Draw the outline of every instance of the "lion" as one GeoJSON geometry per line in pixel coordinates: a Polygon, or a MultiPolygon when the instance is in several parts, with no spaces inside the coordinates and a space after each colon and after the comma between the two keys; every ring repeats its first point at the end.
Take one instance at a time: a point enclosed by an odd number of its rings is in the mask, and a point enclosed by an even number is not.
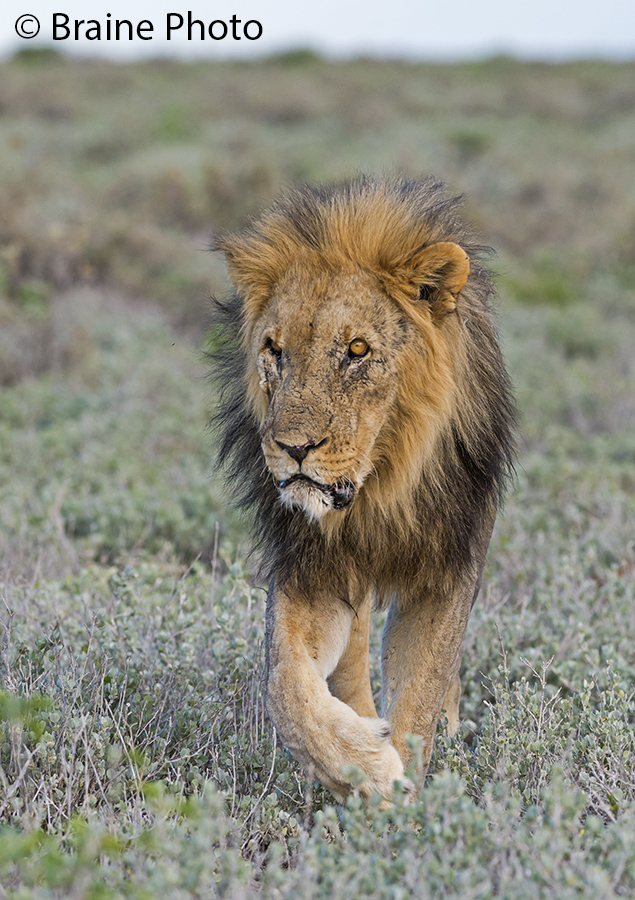
{"type": "Polygon", "coordinates": [[[412,757],[408,735],[420,735],[424,773],[430,762],[438,721],[445,710],[451,735],[458,729],[460,688],[459,669],[468,617],[478,591],[494,521],[514,460],[514,402],[492,319],[493,285],[482,258],[488,253],[457,215],[460,199],[447,196],[443,185],[430,178],[419,181],[362,178],[332,187],[305,187],[288,193],[240,233],[218,235],[213,248],[223,251],[235,293],[217,303],[216,375],[220,381],[219,458],[243,508],[251,509],[261,577],[268,582],[266,618],[267,710],[287,750],[341,802],[352,790],[353,765],[365,775],[359,791],[366,799],[377,793],[388,804],[397,784],[411,789],[403,768],[412,757]],[[388,608],[382,640],[381,717],[376,710],[369,675],[369,631],[372,608],[388,608]]]}

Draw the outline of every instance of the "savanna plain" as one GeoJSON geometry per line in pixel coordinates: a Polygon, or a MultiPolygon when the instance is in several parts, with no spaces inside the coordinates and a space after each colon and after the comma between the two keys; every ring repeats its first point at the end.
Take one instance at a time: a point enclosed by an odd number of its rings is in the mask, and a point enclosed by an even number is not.
{"type": "MultiPolygon", "coordinates": [[[[540,65],[500,58],[460,65],[430,65],[362,60],[334,63],[302,51],[250,64],[153,62],[117,65],[36,51],[0,63],[0,896],[15,900],[136,898],[424,899],[634,897],[635,884],[635,65],[598,62],[540,65]],[[213,231],[237,227],[287,185],[347,178],[359,171],[435,175],[465,197],[464,213],[495,250],[501,338],[519,404],[520,452],[517,476],[494,534],[482,592],[471,617],[462,669],[462,726],[455,739],[440,732],[427,783],[408,804],[399,794],[389,811],[365,807],[355,795],[342,807],[306,778],[276,740],[263,708],[264,586],[254,581],[244,522],[236,515],[212,469],[214,438],[207,425],[215,398],[202,348],[215,349],[207,318],[208,297],[228,290],[222,262],[206,251],[213,231]]],[[[372,635],[374,687],[379,688],[380,615],[372,635]]]]}

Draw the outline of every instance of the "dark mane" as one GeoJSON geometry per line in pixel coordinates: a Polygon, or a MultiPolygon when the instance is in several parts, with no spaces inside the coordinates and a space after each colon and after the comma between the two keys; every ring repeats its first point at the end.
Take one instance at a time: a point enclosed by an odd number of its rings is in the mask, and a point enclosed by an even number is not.
{"type": "Polygon", "coordinates": [[[305,253],[309,259],[327,259],[331,267],[346,259],[370,271],[398,265],[398,259],[439,241],[459,243],[471,260],[470,278],[461,296],[461,346],[457,358],[458,399],[449,424],[437,437],[434,458],[422,468],[420,482],[401,510],[365,507],[364,514],[370,523],[363,527],[353,509],[341,514],[341,526],[333,533],[326,532],[299,511],[283,507],[265,462],[257,421],[247,397],[249,359],[241,337],[246,321],[245,297],[236,293],[214,303],[214,326],[210,357],[219,399],[213,423],[217,438],[217,465],[225,474],[237,504],[249,513],[262,580],[291,578],[303,589],[318,589],[325,571],[340,577],[341,598],[347,599],[351,577],[359,584],[374,583],[382,599],[396,590],[426,589],[426,571],[437,577],[442,570],[450,581],[473,563],[484,525],[501,499],[513,470],[515,413],[510,384],[498,346],[492,315],[493,286],[483,258],[489,253],[457,215],[461,200],[447,196],[442,185],[432,179],[420,181],[381,181],[363,177],[334,187],[307,187],[291,192],[238,236],[221,236],[214,247],[225,251],[229,261],[240,252],[245,256],[243,295],[265,293],[293,257],[305,253]]]}

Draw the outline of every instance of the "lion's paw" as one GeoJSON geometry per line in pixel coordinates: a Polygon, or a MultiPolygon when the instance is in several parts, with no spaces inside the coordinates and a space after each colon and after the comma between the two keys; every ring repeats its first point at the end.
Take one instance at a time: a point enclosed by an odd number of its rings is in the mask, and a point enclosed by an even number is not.
{"type": "Polygon", "coordinates": [[[366,778],[358,788],[360,795],[368,799],[374,794],[381,796],[384,801],[389,801],[394,792],[396,782],[406,794],[415,790],[412,782],[405,776],[403,763],[397,751],[390,743],[392,728],[387,720],[379,718],[361,718],[357,720],[365,726],[357,733],[358,741],[352,740],[352,736],[349,732],[348,739],[351,749],[351,760],[366,778]]]}

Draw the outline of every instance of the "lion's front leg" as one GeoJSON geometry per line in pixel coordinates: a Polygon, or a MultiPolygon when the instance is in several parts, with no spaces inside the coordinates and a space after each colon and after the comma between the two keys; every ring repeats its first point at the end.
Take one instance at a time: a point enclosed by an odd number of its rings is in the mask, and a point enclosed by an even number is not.
{"type": "Polygon", "coordinates": [[[340,800],[350,792],[350,784],[342,770],[352,763],[367,776],[359,791],[366,796],[376,793],[386,799],[392,795],[395,781],[403,779],[403,765],[398,753],[390,744],[390,728],[383,719],[361,716],[345,703],[333,696],[326,681],[333,674],[349,643],[354,612],[340,601],[321,596],[313,601],[291,591],[274,586],[269,593],[267,607],[267,709],[285,745],[311,775],[319,779],[340,800]]]}
{"type": "Polygon", "coordinates": [[[448,713],[450,733],[454,733],[458,726],[458,701],[460,693],[458,674],[466,628],[475,588],[472,582],[463,585],[453,598],[447,599],[431,596],[405,602],[394,601],[388,612],[382,643],[382,712],[388,719],[393,729],[393,743],[406,763],[412,755],[406,744],[406,735],[410,733],[423,737],[422,759],[424,770],[428,766],[434,743],[438,720],[444,706],[448,713]]]}
{"type": "Polygon", "coordinates": [[[370,592],[352,616],[348,643],[335,669],[328,679],[328,685],[332,694],[345,703],[362,717],[377,717],[370,681],[369,660],[369,640],[372,605],[372,596],[370,592]]]}

